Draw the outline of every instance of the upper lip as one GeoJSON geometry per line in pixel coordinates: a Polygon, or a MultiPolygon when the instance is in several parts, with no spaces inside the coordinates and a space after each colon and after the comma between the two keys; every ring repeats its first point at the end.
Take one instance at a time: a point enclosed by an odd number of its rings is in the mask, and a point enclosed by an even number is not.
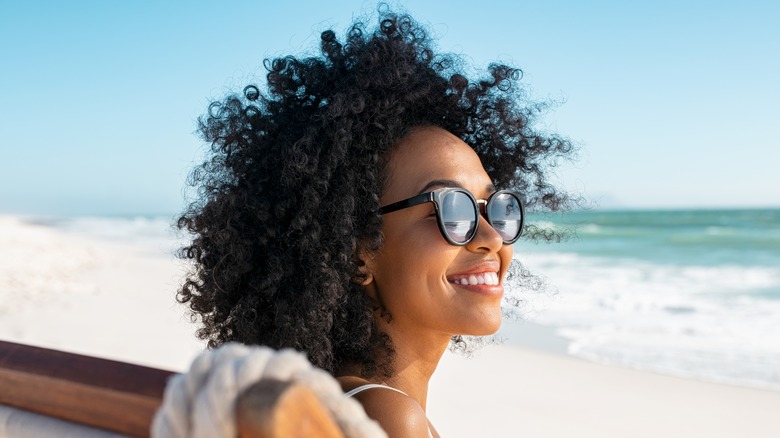
{"type": "Polygon", "coordinates": [[[459,270],[458,272],[447,275],[448,280],[451,280],[456,277],[467,275],[478,274],[488,272],[492,272],[499,273],[501,265],[499,261],[495,260],[488,260],[475,264],[471,265],[467,268],[463,270],[459,270]]]}

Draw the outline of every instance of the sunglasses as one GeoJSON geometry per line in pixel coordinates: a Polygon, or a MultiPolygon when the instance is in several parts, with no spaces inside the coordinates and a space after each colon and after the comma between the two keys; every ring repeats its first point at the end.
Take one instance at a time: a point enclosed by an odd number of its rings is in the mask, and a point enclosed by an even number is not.
{"type": "Polygon", "coordinates": [[[488,223],[501,235],[504,244],[513,244],[521,235],[524,217],[524,209],[520,195],[512,191],[504,190],[495,192],[486,200],[477,200],[468,190],[461,188],[443,188],[434,191],[421,194],[380,208],[377,212],[381,215],[429,202],[434,204],[438,225],[443,237],[451,244],[461,246],[465,245],[473,239],[477,232],[480,213],[486,217],[488,223]]]}

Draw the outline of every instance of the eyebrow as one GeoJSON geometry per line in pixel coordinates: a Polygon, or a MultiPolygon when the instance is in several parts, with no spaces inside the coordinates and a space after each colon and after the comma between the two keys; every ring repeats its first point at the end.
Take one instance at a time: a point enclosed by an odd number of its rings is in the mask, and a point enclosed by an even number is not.
{"type": "MultiPolygon", "coordinates": [[[[432,191],[437,188],[451,187],[464,188],[460,183],[454,180],[448,180],[443,179],[439,180],[433,180],[427,183],[417,194],[420,194],[432,191]]],[[[486,186],[486,191],[491,193],[496,191],[496,187],[491,183],[486,186]]]]}

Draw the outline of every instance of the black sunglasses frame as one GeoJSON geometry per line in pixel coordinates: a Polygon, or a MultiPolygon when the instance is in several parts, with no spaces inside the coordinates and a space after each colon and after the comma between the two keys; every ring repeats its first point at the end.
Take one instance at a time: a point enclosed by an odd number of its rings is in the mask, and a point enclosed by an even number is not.
{"type": "Polygon", "coordinates": [[[508,194],[516,198],[520,207],[520,221],[518,234],[512,240],[503,240],[503,244],[512,244],[517,241],[522,234],[525,216],[523,201],[520,195],[514,191],[506,190],[497,191],[492,194],[485,200],[477,200],[472,193],[465,189],[461,188],[443,188],[433,191],[424,193],[381,207],[377,212],[381,215],[429,202],[434,204],[435,211],[440,232],[445,239],[451,244],[458,246],[464,246],[470,242],[477,234],[479,225],[479,215],[484,216],[489,224],[493,227],[493,222],[487,207],[490,203],[497,195],[508,194]],[[453,192],[460,192],[465,194],[471,199],[477,220],[472,234],[465,242],[459,242],[455,241],[447,234],[440,208],[443,197],[453,192]]]}

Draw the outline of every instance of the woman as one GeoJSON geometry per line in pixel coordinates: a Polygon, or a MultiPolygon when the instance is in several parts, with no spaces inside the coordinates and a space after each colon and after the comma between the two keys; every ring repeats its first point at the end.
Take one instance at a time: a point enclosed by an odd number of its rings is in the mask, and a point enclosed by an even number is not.
{"type": "Polygon", "coordinates": [[[200,132],[212,145],[210,158],[192,173],[191,180],[200,195],[179,220],[178,226],[194,234],[193,243],[181,252],[196,265],[178,295],[203,325],[197,333],[213,347],[231,341],[304,351],[313,364],[332,373],[391,436],[439,436],[425,415],[428,382],[447,346],[467,347],[463,337],[493,334],[500,327],[505,277],[512,261],[512,244],[522,231],[523,197],[529,205],[557,209],[567,199],[547,183],[544,171],[553,158],[570,153],[571,145],[563,139],[534,132],[529,125],[541,105],[522,103],[518,71],[503,65],[490,65],[487,77],[475,82],[459,72],[460,58],[435,54],[424,29],[407,16],[382,10],[378,28],[369,32],[361,22],[353,24],[342,43],[331,30],[322,33],[321,56],[304,58],[284,57],[267,62],[267,92],[249,85],[241,96],[231,96],[211,105],[208,116],[200,120],[200,132]]]}

